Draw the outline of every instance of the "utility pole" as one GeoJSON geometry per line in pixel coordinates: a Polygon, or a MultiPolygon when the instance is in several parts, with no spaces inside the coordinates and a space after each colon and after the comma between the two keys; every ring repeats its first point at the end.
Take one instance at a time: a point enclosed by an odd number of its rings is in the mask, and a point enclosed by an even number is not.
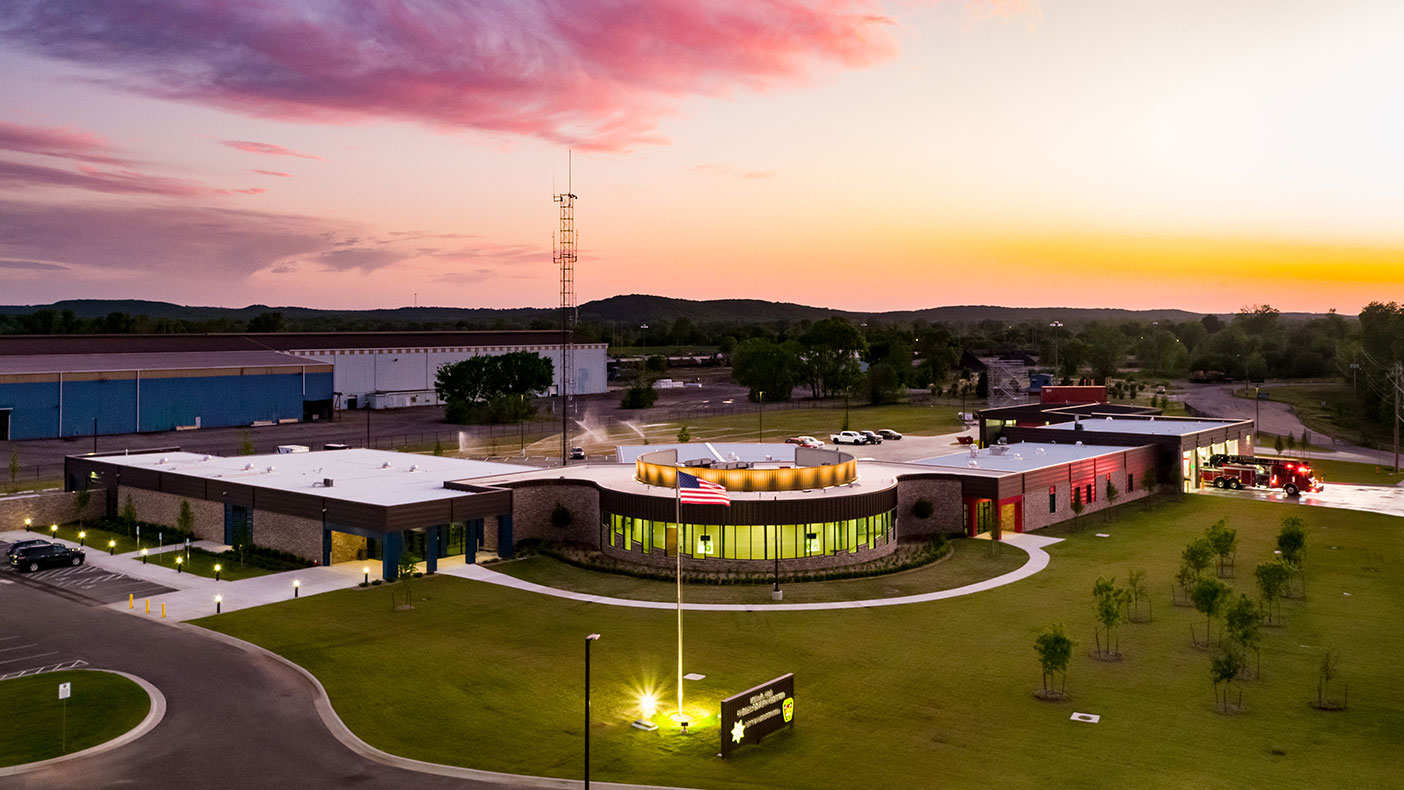
{"type": "Polygon", "coordinates": [[[1399,454],[1401,411],[1401,396],[1404,392],[1404,363],[1396,362],[1394,366],[1392,379],[1394,387],[1393,439],[1394,455],[1393,469],[1397,473],[1399,469],[1399,454]]]}

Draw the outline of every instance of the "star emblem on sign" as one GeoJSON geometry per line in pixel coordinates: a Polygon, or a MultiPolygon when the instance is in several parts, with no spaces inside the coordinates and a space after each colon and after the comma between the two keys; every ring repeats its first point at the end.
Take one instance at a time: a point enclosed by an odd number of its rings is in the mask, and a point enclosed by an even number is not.
{"type": "Polygon", "coordinates": [[[738,720],[732,729],[731,734],[734,743],[739,743],[743,740],[745,728],[743,722],[738,720]]]}

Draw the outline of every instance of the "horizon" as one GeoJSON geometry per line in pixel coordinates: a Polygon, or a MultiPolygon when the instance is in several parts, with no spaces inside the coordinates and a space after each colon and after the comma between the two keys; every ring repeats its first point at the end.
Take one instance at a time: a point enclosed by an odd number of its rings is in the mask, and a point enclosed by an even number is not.
{"type": "Polygon", "coordinates": [[[558,219],[552,195],[568,186],[578,195],[578,303],[637,293],[698,300],[759,299],[862,314],[979,305],[1037,309],[1133,309],[1225,314],[1265,303],[1287,312],[1357,314],[1369,301],[1404,301],[1403,161],[1396,152],[1401,113],[1389,75],[1404,72],[1404,53],[1393,41],[1404,7],[1380,0],[1316,7],[1249,4],[1002,0],[926,3],[873,0],[690,3],[678,0],[559,6],[541,1],[456,6],[424,0],[404,12],[353,4],[202,7],[161,0],[137,9],[66,1],[18,4],[0,30],[0,178],[0,263],[9,302],[36,305],[71,299],[137,299],[203,306],[295,305],[328,310],[400,309],[425,300],[472,310],[556,304],[560,277],[550,258],[558,219]]]}

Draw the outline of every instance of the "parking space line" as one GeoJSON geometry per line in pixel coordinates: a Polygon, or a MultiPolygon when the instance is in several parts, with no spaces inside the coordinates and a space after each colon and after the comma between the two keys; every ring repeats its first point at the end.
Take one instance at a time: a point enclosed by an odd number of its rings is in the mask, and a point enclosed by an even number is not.
{"type": "Polygon", "coordinates": [[[0,664],[11,663],[18,661],[24,661],[51,655],[55,655],[59,651],[50,651],[50,652],[6,660],[0,660],[0,664]]]}
{"type": "Polygon", "coordinates": [[[81,660],[75,660],[64,662],[11,672],[0,676],[0,681],[21,677],[35,675],[69,669],[73,669],[88,666],[88,662],[81,660]]]}
{"type": "Polygon", "coordinates": [[[12,647],[0,648],[0,652],[6,652],[12,650],[16,650],[30,648],[40,646],[36,643],[32,644],[24,645],[12,647]]]}

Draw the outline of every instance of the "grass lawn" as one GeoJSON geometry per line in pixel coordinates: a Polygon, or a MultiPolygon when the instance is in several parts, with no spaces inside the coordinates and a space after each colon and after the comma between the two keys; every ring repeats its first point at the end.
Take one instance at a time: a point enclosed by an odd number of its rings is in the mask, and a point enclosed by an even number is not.
{"type": "Polygon", "coordinates": [[[0,707],[5,713],[0,719],[0,766],[10,766],[52,758],[84,749],[109,741],[138,725],[149,712],[150,699],[144,690],[130,680],[110,672],[71,670],[0,681],[0,707]],[[72,696],[67,700],[66,723],[66,749],[63,749],[64,705],[58,698],[58,685],[70,681],[72,696]]]}
{"type": "MultiPolygon", "coordinates": [[[[783,603],[793,603],[897,597],[954,588],[1003,574],[1023,566],[1029,555],[1011,546],[1002,546],[998,557],[989,556],[989,542],[980,540],[956,540],[951,543],[952,553],[942,560],[927,566],[897,573],[860,579],[782,584],[783,603]]],[[[583,569],[548,557],[537,556],[492,564],[491,569],[524,580],[548,586],[606,596],[639,600],[672,601],[676,599],[675,584],[583,569]]],[[[711,603],[770,604],[771,584],[726,585],[684,584],[684,601],[711,603]]]]}
{"type": "Polygon", "coordinates": [[[1109,787],[1311,788],[1395,786],[1404,771],[1404,674],[1397,668],[1404,646],[1403,520],[1382,515],[1227,498],[1187,496],[1154,509],[1124,508],[1120,518],[1061,533],[1048,569],[1024,581],[979,594],[926,604],[817,612],[689,613],[684,669],[708,676],[687,686],[690,702],[715,714],[719,699],[789,671],[796,673],[796,727],[725,761],[716,758],[719,735],[715,716],[700,721],[691,737],[632,729],[638,691],[653,687],[665,701],[675,694],[674,613],[568,601],[450,577],[415,580],[416,609],[396,613],[383,593],[335,592],[204,619],[200,624],[263,644],[316,673],[349,728],[378,748],[415,758],[494,770],[579,777],[584,636],[603,634],[594,647],[593,765],[596,779],[714,788],[1109,787]],[[1207,654],[1190,646],[1190,625],[1203,617],[1171,603],[1171,581],[1182,547],[1220,517],[1239,531],[1237,590],[1252,591],[1252,565],[1270,556],[1279,522],[1291,513],[1308,520],[1307,599],[1284,601],[1285,627],[1265,629],[1261,679],[1241,685],[1246,712],[1229,716],[1215,712],[1207,654]],[[1092,582],[1101,574],[1124,578],[1135,567],[1148,571],[1155,622],[1121,627],[1121,663],[1090,660],[1093,640],[1092,582]],[[1044,704],[1033,697],[1041,676],[1031,645],[1040,628],[1060,621],[1078,643],[1067,681],[1071,702],[1044,704]],[[1324,714],[1309,707],[1326,646],[1339,647],[1351,710],[1324,714]],[[1074,711],[1100,714],[1099,725],[1068,721],[1074,711]]]}
{"type": "MultiPolygon", "coordinates": [[[[251,564],[240,565],[237,559],[233,560],[215,553],[192,547],[189,553],[189,557],[183,561],[181,571],[209,578],[215,578],[214,564],[221,564],[220,579],[233,581],[280,572],[257,567],[251,564]]],[[[177,556],[184,558],[187,554],[182,550],[149,554],[147,561],[152,564],[175,568],[177,556]]],[[[140,562],[140,556],[132,560],[140,562]]]]}
{"type": "Polygon", "coordinates": [[[1404,474],[1392,472],[1390,466],[1338,461],[1313,457],[1309,463],[1323,478],[1328,485],[1332,482],[1392,486],[1404,480],[1404,474]]]}
{"type": "MultiPolygon", "coordinates": [[[[59,525],[56,535],[59,538],[74,542],[80,542],[80,532],[85,532],[87,536],[81,540],[87,549],[94,552],[107,552],[109,548],[109,541],[115,541],[115,546],[111,549],[116,553],[123,553],[138,550],[137,542],[126,534],[89,526],[80,527],[75,524],[59,525]]],[[[46,538],[53,534],[47,525],[35,525],[32,531],[36,537],[46,538]]],[[[143,535],[142,545],[149,548],[155,545],[154,535],[149,539],[143,535]]]]}

